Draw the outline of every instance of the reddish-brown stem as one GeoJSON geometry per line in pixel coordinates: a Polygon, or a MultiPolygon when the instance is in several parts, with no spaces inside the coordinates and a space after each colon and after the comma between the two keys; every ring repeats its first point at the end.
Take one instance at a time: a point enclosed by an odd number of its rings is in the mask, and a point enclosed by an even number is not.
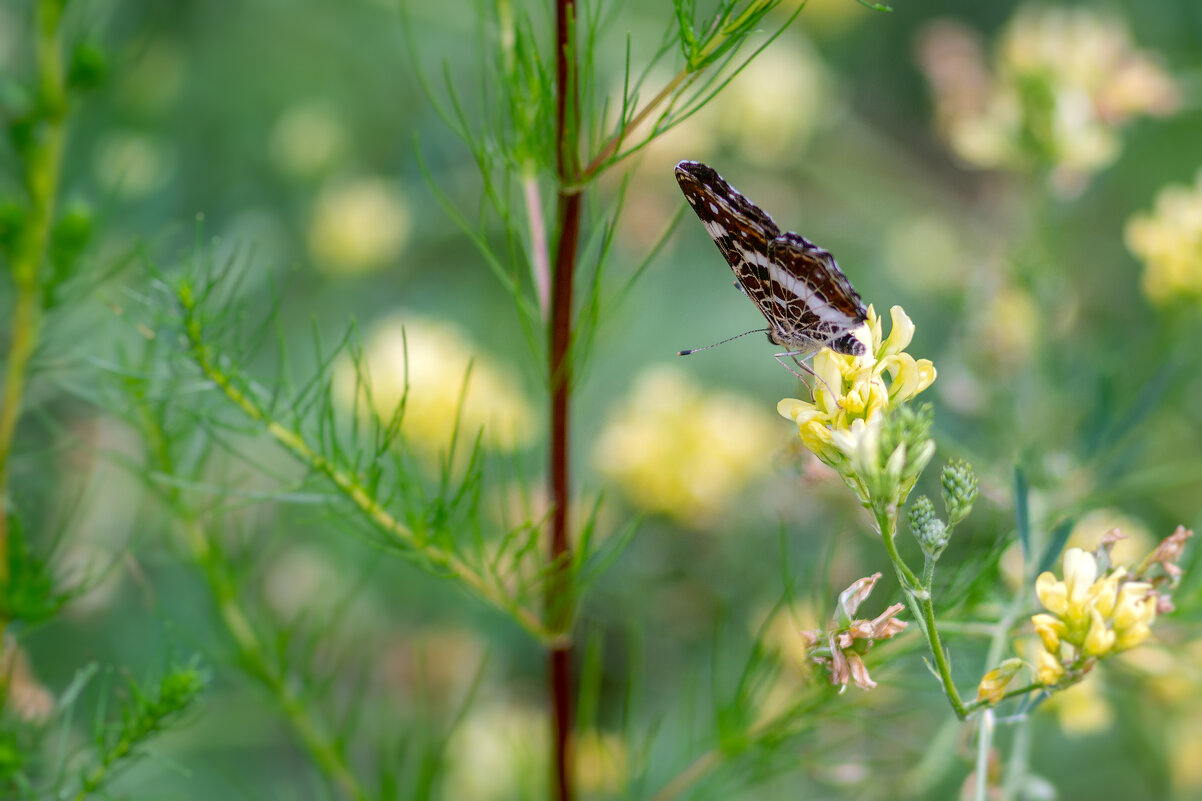
{"type": "Polygon", "coordinates": [[[569,467],[571,372],[569,356],[572,334],[573,281],[578,244],[581,197],[575,186],[577,169],[574,84],[575,74],[573,35],[575,0],[556,0],[556,125],[558,238],[551,282],[551,304],[549,326],[550,430],[549,457],[550,535],[549,551],[552,567],[546,598],[547,628],[564,635],[553,643],[549,651],[548,672],[552,730],[551,755],[552,799],[570,801],[574,798],[572,680],[572,651],[568,631],[571,625],[573,598],[569,529],[570,507],[569,467]]]}
{"type": "MultiPolygon", "coordinates": [[[[559,225],[560,234],[553,277],[550,331],[551,421],[549,467],[551,509],[550,524],[550,555],[553,566],[547,594],[547,629],[566,634],[571,624],[572,591],[570,572],[569,513],[570,509],[569,458],[571,370],[568,357],[571,335],[572,281],[579,228],[580,194],[561,194],[557,197],[560,208],[559,225]]],[[[571,644],[566,636],[553,643],[549,657],[550,701],[552,710],[554,798],[558,801],[570,801],[573,797],[571,761],[572,711],[571,644]]]]}

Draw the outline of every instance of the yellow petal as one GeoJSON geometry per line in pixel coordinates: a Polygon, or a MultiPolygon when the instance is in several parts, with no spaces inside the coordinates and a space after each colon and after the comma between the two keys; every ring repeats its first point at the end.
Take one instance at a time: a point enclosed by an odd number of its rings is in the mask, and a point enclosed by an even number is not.
{"type": "Polygon", "coordinates": [[[913,337],[915,327],[912,321],[906,314],[901,306],[895,304],[890,310],[892,323],[889,337],[883,342],[881,351],[877,354],[879,358],[901,352],[909,345],[913,337]]]}
{"type": "Polygon", "coordinates": [[[1062,582],[1058,581],[1053,573],[1045,571],[1037,577],[1035,584],[1036,593],[1042,605],[1055,615],[1063,616],[1067,610],[1068,598],[1066,585],[1062,582]]]}
{"type": "Polygon", "coordinates": [[[1097,610],[1093,609],[1090,613],[1091,620],[1088,633],[1082,645],[1082,652],[1087,656],[1100,657],[1110,652],[1113,648],[1117,638],[1115,633],[1107,628],[1105,620],[1097,610]]]}
{"type": "Polygon", "coordinates": [[[1040,613],[1032,616],[1031,621],[1046,650],[1053,653],[1059,653],[1060,641],[1066,630],[1064,623],[1054,616],[1040,613]]]}
{"type": "Polygon", "coordinates": [[[1036,672],[1038,680],[1045,686],[1057,684],[1064,674],[1064,669],[1058,657],[1046,651],[1041,650],[1037,656],[1037,667],[1036,672]]]}

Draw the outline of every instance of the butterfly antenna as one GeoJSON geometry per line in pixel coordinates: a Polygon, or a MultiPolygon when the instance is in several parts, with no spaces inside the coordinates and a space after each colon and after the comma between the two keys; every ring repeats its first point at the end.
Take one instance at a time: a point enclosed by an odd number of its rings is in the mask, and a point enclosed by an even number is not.
{"type": "Polygon", "coordinates": [[[755,333],[765,333],[770,329],[756,329],[738,334],[710,345],[698,348],[682,350],[678,352],[677,356],[686,356],[701,351],[709,349],[747,335],[755,333]]]}

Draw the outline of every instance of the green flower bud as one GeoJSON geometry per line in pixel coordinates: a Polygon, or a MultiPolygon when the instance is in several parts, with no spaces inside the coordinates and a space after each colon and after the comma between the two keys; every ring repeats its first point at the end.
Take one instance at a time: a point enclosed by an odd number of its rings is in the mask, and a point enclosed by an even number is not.
{"type": "Polygon", "coordinates": [[[936,560],[948,544],[949,534],[947,525],[936,516],[933,502],[926,495],[918,497],[911,505],[908,514],[908,520],[912,534],[920,545],[925,555],[936,560]]]}
{"type": "Polygon", "coordinates": [[[880,435],[882,455],[887,459],[886,470],[890,473],[897,503],[903,503],[932,456],[935,448],[935,442],[928,438],[933,418],[932,408],[928,403],[918,407],[902,404],[887,412],[880,435]]]}
{"type": "Polygon", "coordinates": [[[961,460],[953,460],[944,467],[941,475],[942,493],[945,508],[951,525],[955,525],[969,515],[978,494],[978,480],[969,464],[961,460]]]}

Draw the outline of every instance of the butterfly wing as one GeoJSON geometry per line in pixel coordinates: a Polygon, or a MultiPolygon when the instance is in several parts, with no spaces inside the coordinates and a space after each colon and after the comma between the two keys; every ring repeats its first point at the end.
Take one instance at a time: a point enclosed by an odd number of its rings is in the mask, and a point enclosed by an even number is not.
{"type": "Polygon", "coordinates": [[[800,351],[811,350],[825,345],[840,353],[863,355],[864,344],[849,333],[866,320],[867,313],[861,298],[839,267],[831,254],[796,233],[788,232],[768,242],[768,274],[772,296],[781,299],[777,302],[783,332],[781,344],[800,351]]]}
{"type": "Polygon", "coordinates": [[[778,311],[769,294],[769,243],[782,233],[770,216],[729,185],[715,170],[700,162],[682,161],[675,168],[676,177],[687,200],[732,269],[740,287],[756,304],[775,331],[778,325],[778,311]]]}

